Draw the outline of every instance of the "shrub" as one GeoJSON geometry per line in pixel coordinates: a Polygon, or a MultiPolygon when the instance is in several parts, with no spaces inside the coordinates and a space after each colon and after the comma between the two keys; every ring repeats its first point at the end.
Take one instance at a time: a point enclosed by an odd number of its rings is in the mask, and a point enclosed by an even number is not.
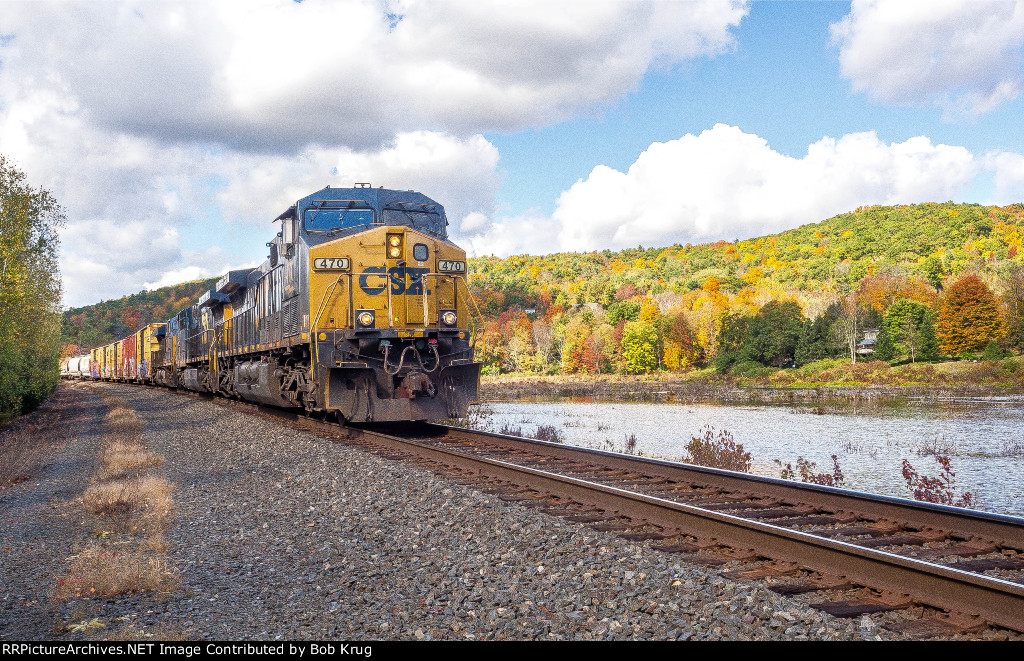
{"type": "Polygon", "coordinates": [[[798,476],[801,482],[837,487],[844,486],[845,477],[839,465],[837,457],[834,453],[831,457],[834,465],[833,471],[829,473],[825,472],[818,472],[818,467],[816,463],[805,460],[802,456],[798,457],[796,471],[789,462],[784,465],[779,459],[774,461],[781,469],[781,479],[796,480],[798,476]]]}
{"type": "Polygon", "coordinates": [[[995,361],[1000,360],[1007,354],[1000,348],[994,340],[987,344],[981,358],[984,361],[995,361]]]}
{"type": "Polygon", "coordinates": [[[903,460],[902,474],[914,498],[919,501],[970,508],[974,506],[976,501],[976,495],[971,492],[965,492],[957,498],[955,483],[955,474],[951,466],[951,461],[948,456],[936,455],[935,460],[940,464],[940,472],[937,477],[933,477],[920,475],[906,459],[903,460]]]}
{"type": "Polygon", "coordinates": [[[749,472],[751,467],[751,455],[743,450],[742,444],[736,444],[732,434],[725,430],[721,430],[716,436],[714,427],[707,425],[702,430],[702,435],[692,437],[690,442],[687,446],[687,463],[742,472],[749,472]]]}
{"type": "Polygon", "coordinates": [[[774,372],[775,368],[765,366],[757,362],[748,360],[744,360],[735,364],[732,369],[732,373],[737,376],[751,378],[755,378],[765,376],[774,372]]]}
{"type": "Polygon", "coordinates": [[[563,441],[561,434],[555,426],[551,425],[539,425],[534,435],[537,440],[540,440],[555,443],[562,443],[563,441]]]}

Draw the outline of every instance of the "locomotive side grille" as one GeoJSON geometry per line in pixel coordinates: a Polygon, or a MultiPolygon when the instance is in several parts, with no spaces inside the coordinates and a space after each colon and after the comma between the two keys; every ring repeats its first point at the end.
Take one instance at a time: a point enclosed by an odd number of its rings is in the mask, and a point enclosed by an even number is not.
{"type": "Polygon", "coordinates": [[[298,315],[298,299],[294,298],[286,303],[283,310],[283,336],[288,337],[297,334],[299,330],[298,315]]]}

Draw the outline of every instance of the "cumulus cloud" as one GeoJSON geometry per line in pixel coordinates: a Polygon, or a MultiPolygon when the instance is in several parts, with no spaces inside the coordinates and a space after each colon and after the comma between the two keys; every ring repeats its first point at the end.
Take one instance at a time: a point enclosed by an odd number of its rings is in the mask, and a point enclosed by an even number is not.
{"type": "Polygon", "coordinates": [[[763,138],[722,123],[701,133],[650,145],[624,173],[602,164],[561,194],[550,219],[534,213],[522,218],[506,218],[480,225],[486,229],[468,243],[476,254],[544,253],[558,249],[572,251],[703,242],[758,236],[821,220],[865,204],[901,204],[958,199],[982,177],[990,176],[996,186],[992,204],[1018,201],[1024,194],[1024,156],[1006,151],[977,157],[964,147],[933,143],[924,135],[893,143],[882,142],[874,132],[854,133],[837,138],[825,137],[809,146],[804,156],[796,158],[774,151],[763,138]]]}
{"type": "Polygon", "coordinates": [[[75,101],[100,126],[166,141],[215,142],[246,150],[298,149],[311,144],[346,144],[362,150],[390,140],[395,134],[427,128],[465,135],[486,130],[511,130],[568,117],[581,108],[613,100],[634,88],[651,64],[670,64],[724,50],[734,42],[730,31],[746,13],[744,0],[696,0],[679,4],[649,0],[550,3],[546,1],[403,0],[384,4],[378,0],[223,2],[69,2],[6,4],[0,30],[6,37],[0,51],[8,75],[75,101]]]}
{"type": "Polygon", "coordinates": [[[833,38],[839,46],[842,75],[851,81],[853,88],[883,102],[902,104],[934,103],[944,108],[947,119],[981,114],[1019,96],[1024,76],[1021,67],[1024,42],[1024,0],[853,0],[851,14],[831,26],[833,38]]]}
{"type": "Polygon", "coordinates": [[[559,227],[559,241],[563,248],[625,247],[645,243],[695,242],[761,235],[829,217],[864,204],[893,204],[953,198],[971,182],[979,166],[966,148],[932,144],[925,136],[891,144],[882,143],[873,132],[850,134],[838,139],[826,137],[811,145],[803,158],[793,158],[772,150],[763,138],[722,123],[697,135],[688,135],[670,142],[652,144],[624,173],[601,165],[561,195],[553,217],[559,227]]]}

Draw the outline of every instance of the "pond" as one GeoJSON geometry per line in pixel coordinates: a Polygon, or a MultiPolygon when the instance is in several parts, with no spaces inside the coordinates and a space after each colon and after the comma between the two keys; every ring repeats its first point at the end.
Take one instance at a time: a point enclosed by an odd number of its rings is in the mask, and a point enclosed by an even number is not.
{"type": "Polygon", "coordinates": [[[782,461],[796,466],[799,457],[817,463],[817,472],[832,472],[835,454],[845,478],[845,488],[912,499],[902,472],[904,458],[922,475],[939,476],[940,467],[934,455],[950,456],[957,494],[973,492],[979,509],[1024,517],[1024,395],[1002,397],[933,399],[925,400],[904,399],[872,404],[778,405],[609,403],[583,399],[484,403],[471,410],[470,426],[495,431],[520,428],[523,435],[533,436],[539,426],[553,426],[564,443],[623,452],[631,435],[636,437],[635,450],[643,455],[684,461],[687,444],[707,426],[730,432],[737,443],[752,455],[752,473],[779,478],[782,461]]]}

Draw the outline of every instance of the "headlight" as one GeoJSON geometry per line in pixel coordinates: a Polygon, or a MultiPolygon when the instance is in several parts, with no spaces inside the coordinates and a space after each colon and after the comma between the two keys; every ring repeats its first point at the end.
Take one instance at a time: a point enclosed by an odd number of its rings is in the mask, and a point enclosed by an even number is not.
{"type": "Polygon", "coordinates": [[[387,247],[388,245],[387,253],[390,258],[395,259],[399,258],[402,253],[402,236],[398,234],[387,234],[387,247]]]}
{"type": "Polygon", "coordinates": [[[457,322],[457,316],[455,312],[450,310],[448,311],[443,311],[441,315],[441,320],[444,325],[449,326],[455,326],[457,322]]]}
{"type": "Polygon", "coordinates": [[[363,327],[370,328],[374,326],[375,316],[372,311],[362,310],[364,311],[357,311],[356,319],[358,324],[363,327]]]}

